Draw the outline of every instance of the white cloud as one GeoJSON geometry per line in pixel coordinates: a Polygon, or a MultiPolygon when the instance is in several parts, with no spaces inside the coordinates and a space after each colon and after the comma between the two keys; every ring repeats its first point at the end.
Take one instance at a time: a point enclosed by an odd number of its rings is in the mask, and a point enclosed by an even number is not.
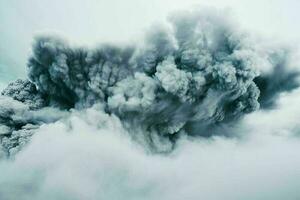
{"type": "MultiPolygon", "coordinates": [[[[0,168],[1,175],[0,184],[0,199],[46,199],[83,199],[87,200],[100,199],[153,199],[157,200],[206,199],[210,200],[227,199],[264,199],[292,199],[300,198],[298,191],[300,184],[300,160],[298,155],[300,150],[300,141],[287,126],[293,127],[298,124],[295,120],[288,120],[284,113],[290,113],[289,110],[295,108],[294,95],[299,96],[299,92],[283,98],[280,107],[275,111],[263,113],[258,112],[245,119],[243,125],[233,131],[243,131],[244,139],[229,139],[218,137],[211,139],[194,139],[182,138],[174,152],[169,155],[152,155],[131,140],[117,119],[92,108],[85,112],[74,112],[69,120],[42,126],[29,145],[11,161],[2,161],[0,168]],[[276,134],[278,130],[285,130],[292,134],[276,134]]],[[[295,112],[299,114],[298,108],[295,112]]]]}

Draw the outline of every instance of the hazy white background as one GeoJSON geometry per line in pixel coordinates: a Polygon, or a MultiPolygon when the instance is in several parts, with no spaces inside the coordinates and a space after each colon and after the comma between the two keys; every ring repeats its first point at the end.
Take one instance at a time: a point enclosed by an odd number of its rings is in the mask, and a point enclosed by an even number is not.
{"type": "Polygon", "coordinates": [[[36,33],[45,31],[58,32],[70,40],[82,45],[89,45],[109,41],[118,42],[131,40],[140,36],[152,24],[164,20],[169,13],[175,10],[186,9],[197,6],[209,6],[231,10],[234,17],[242,27],[269,37],[275,37],[295,42],[300,40],[300,26],[297,24],[300,17],[299,11],[300,5],[300,1],[296,0],[184,0],[83,0],[0,0],[0,79],[2,83],[16,78],[25,76],[25,70],[26,62],[30,49],[32,39],[36,33]]]}

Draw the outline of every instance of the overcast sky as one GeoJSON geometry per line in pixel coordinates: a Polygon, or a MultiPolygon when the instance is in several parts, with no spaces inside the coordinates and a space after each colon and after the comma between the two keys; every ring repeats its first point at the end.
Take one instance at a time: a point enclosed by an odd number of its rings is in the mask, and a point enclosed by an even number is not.
{"type": "Polygon", "coordinates": [[[117,42],[131,40],[138,37],[152,24],[163,20],[172,10],[187,9],[196,6],[210,6],[225,9],[230,9],[234,17],[242,27],[269,37],[285,38],[294,42],[300,41],[300,26],[297,24],[300,17],[299,11],[300,5],[300,1],[296,0],[184,0],[83,0],[0,0],[0,80],[8,81],[16,78],[25,76],[25,67],[33,36],[40,32],[57,32],[80,45],[89,45],[103,42],[112,41],[117,42]]]}

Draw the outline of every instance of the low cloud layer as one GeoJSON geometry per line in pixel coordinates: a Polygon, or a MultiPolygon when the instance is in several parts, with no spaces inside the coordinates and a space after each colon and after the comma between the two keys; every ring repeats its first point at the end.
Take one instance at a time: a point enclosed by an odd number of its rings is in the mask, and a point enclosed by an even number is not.
{"type": "MultiPolygon", "coordinates": [[[[189,199],[247,199],[299,199],[298,189],[300,184],[300,161],[297,156],[300,149],[300,143],[293,131],[300,123],[287,118],[274,126],[273,119],[286,114],[292,109],[299,113],[296,102],[290,106],[269,112],[264,111],[250,115],[242,122],[243,126],[233,130],[248,137],[240,139],[225,138],[218,136],[207,140],[191,138],[181,139],[176,149],[170,155],[150,154],[130,139],[119,120],[101,112],[95,108],[91,108],[84,112],[75,112],[68,120],[41,127],[32,139],[30,144],[11,161],[3,162],[0,166],[1,175],[0,184],[0,198],[5,199],[56,199],[60,200],[71,199],[189,199]],[[265,123],[257,123],[258,119],[265,123]]],[[[291,96],[284,100],[291,103],[291,96]]]]}
{"type": "Polygon", "coordinates": [[[299,199],[296,188],[300,185],[300,160],[296,158],[300,147],[298,137],[299,124],[296,119],[298,111],[297,104],[300,94],[298,88],[298,69],[292,58],[297,53],[289,49],[260,43],[238,29],[236,25],[222,15],[209,11],[181,12],[169,18],[169,27],[155,27],[155,31],[148,33],[143,44],[124,47],[105,45],[93,50],[83,48],[73,47],[63,40],[56,37],[40,36],[35,39],[31,56],[28,62],[28,80],[18,80],[10,84],[3,90],[0,102],[0,172],[3,176],[0,181],[0,199],[85,199],[233,199],[299,199]],[[292,113],[297,113],[292,117],[288,117],[292,113]]]}

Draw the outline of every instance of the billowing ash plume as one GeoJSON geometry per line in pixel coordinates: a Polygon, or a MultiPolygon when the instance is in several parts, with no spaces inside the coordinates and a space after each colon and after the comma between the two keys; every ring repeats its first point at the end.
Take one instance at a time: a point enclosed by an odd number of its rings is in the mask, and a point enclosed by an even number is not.
{"type": "Polygon", "coordinates": [[[176,139],[183,134],[203,136],[210,136],[214,134],[213,128],[238,119],[245,114],[257,110],[261,104],[266,108],[273,104],[276,96],[280,92],[292,89],[298,86],[296,79],[298,74],[285,71],[285,64],[286,55],[280,51],[271,54],[257,49],[257,45],[245,35],[238,32],[235,27],[221,16],[193,13],[175,16],[170,19],[171,29],[159,29],[148,35],[143,45],[134,47],[127,47],[103,46],[93,50],[82,48],[72,48],[63,40],[53,37],[42,36],[35,39],[33,46],[33,53],[28,62],[28,72],[29,80],[19,80],[9,85],[2,93],[6,97],[2,97],[1,101],[13,103],[1,104],[2,108],[0,113],[1,125],[2,144],[8,151],[22,142],[13,142],[16,133],[28,136],[27,132],[33,133],[30,127],[54,121],[65,115],[58,114],[49,119],[48,112],[44,117],[35,115],[48,107],[64,110],[89,108],[95,104],[102,104],[106,113],[117,116],[122,122],[124,127],[131,132],[133,137],[143,141],[158,151],[170,150],[176,139]],[[273,65],[274,73],[259,75],[259,68],[273,65]],[[8,142],[12,147],[6,147],[8,142]],[[282,87],[278,88],[279,83],[282,87]]]}

